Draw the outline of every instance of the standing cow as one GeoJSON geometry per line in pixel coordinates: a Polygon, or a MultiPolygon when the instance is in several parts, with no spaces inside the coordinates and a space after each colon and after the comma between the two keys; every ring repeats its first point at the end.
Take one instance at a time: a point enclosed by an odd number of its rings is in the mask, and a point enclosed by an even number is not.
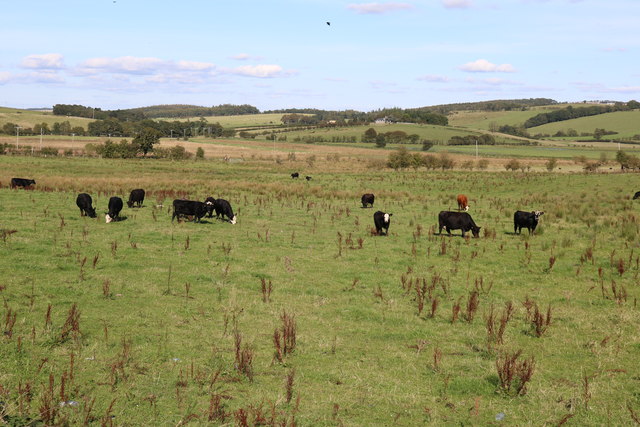
{"type": "Polygon", "coordinates": [[[375,198],[374,194],[370,193],[367,193],[362,195],[361,200],[364,209],[365,208],[369,205],[371,206],[369,207],[373,207],[375,198]]]}
{"type": "Polygon", "coordinates": [[[96,214],[95,210],[92,206],[92,199],[90,195],[86,193],[80,193],[77,197],[76,204],[80,210],[82,216],[88,216],[92,218],[96,218],[96,214]]]}
{"type": "Polygon", "coordinates": [[[119,215],[123,207],[123,200],[119,197],[114,196],[109,199],[108,206],[108,212],[105,216],[106,223],[110,223],[110,222],[119,220],[119,215]]]}
{"type": "Polygon", "coordinates": [[[527,228],[530,235],[534,233],[539,221],[540,216],[545,213],[542,211],[531,211],[533,212],[516,211],[514,214],[514,234],[521,234],[522,228],[527,228]]]}
{"type": "Polygon", "coordinates": [[[384,228],[384,235],[387,235],[390,224],[390,218],[393,214],[389,213],[385,213],[381,211],[376,211],[373,216],[377,234],[381,236],[384,228]]]}
{"type": "Polygon", "coordinates": [[[177,199],[173,201],[173,209],[172,222],[177,216],[179,221],[181,215],[184,216],[193,216],[193,222],[199,222],[206,215],[207,209],[205,203],[198,201],[194,201],[181,199],[177,199]]]}
{"type": "Polygon", "coordinates": [[[208,218],[212,218],[216,199],[212,197],[207,197],[204,202],[206,206],[207,212],[207,216],[208,218]]]}
{"type": "Polygon", "coordinates": [[[141,189],[135,189],[131,191],[127,205],[130,208],[134,207],[135,204],[137,207],[141,207],[144,201],[145,195],[145,190],[141,189]]]}
{"type": "Polygon", "coordinates": [[[216,199],[214,204],[214,208],[216,213],[216,217],[218,218],[222,217],[222,220],[226,216],[231,224],[236,224],[237,217],[233,212],[232,208],[230,204],[227,200],[221,199],[216,199]]]}
{"type": "Polygon", "coordinates": [[[638,191],[638,193],[637,191],[633,197],[633,200],[635,200],[639,198],[640,198],[640,191],[638,191]]]}
{"type": "Polygon", "coordinates": [[[467,196],[463,194],[460,194],[457,196],[458,210],[467,212],[469,209],[467,196]]]}
{"type": "Polygon", "coordinates": [[[12,178],[10,182],[10,187],[13,189],[18,187],[27,188],[31,186],[36,184],[36,181],[32,179],[16,178],[12,178]]]}
{"type": "Polygon", "coordinates": [[[291,174],[291,178],[294,179],[299,178],[299,173],[297,172],[295,172],[291,174]]]}
{"type": "Polygon", "coordinates": [[[475,223],[470,215],[466,212],[441,211],[438,216],[439,226],[439,235],[444,227],[449,235],[451,235],[451,230],[461,229],[462,233],[462,237],[465,237],[465,232],[471,231],[474,237],[478,239],[480,228],[475,223]]]}

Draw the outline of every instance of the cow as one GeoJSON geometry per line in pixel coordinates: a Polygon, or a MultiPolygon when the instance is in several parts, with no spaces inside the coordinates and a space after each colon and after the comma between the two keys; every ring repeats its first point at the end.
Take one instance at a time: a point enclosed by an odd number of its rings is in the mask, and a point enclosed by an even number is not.
{"type": "Polygon", "coordinates": [[[468,200],[467,197],[463,194],[460,194],[457,196],[458,210],[467,212],[469,208],[468,204],[468,200]]]}
{"type": "Polygon", "coordinates": [[[639,198],[640,198],[640,191],[638,191],[638,193],[637,191],[633,197],[633,200],[635,200],[639,198]]]}
{"type": "Polygon", "coordinates": [[[123,207],[123,201],[120,197],[114,196],[109,199],[108,206],[108,212],[105,216],[106,223],[110,223],[110,222],[119,220],[119,215],[123,207]]]}
{"type": "Polygon", "coordinates": [[[193,222],[200,222],[201,218],[203,218],[207,212],[207,208],[205,203],[199,201],[195,201],[180,199],[175,199],[173,202],[173,209],[172,222],[177,216],[180,220],[180,215],[189,216],[193,216],[193,222]]]}
{"type": "Polygon", "coordinates": [[[208,218],[212,218],[214,209],[214,206],[216,199],[212,197],[207,197],[204,202],[206,206],[207,212],[207,216],[208,218]]]}
{"type": "Polygon", "coordinates": [[[95,210],[92,206],[92,199],[90,195],[86,193],[80,193],[77,197],[76,204],[80,210],[82,216],[88,216],[91,218],[96,218],[96,214],[95,210]]]}
{"type": "Polygon", "coordinates": [[[127,205],[129,208],[133,208],[135,204],[137,207],[141,207],[144,201],[145,195],[145,191],[142,189],[135,189],[131,191],[127,205]]]}
{"type": "Polygon", "coordinates": [[[374,194],[370,193],[367,193],[362,195],[361,200],[364,209],[365,208],[369,205],[371,206],[369,207],[373,207],[375,198],[374,194]]]}
{"type": "Polygon", "coordinates": [[[308,181],[312,180],[312,177],[310,176],[305,176],[305,179],[308,181]]]}
{"type": "Polygon", "coordinates": [[[10,182],[10,188],[16,188],[18,187],[27,188],[31,186],[36,184],[36,181],[32,179],[16,178],[12,178],[10,182]]]}
{"type": "Polygon", "coordinates": [[[377,234],[382,236],[382,232],[384,228],[384,235],[387,235],[390,223],[390,218],[393,214],[389,213],[385,213],[381,211],[376,211],[373,216],[377,234]]]}
{"type": "Polygon", "coordinates": [[[216,217],[218,218],[222,217],[222,220],[226,216],[231,224],[235,224],[237,220],[237,216],[233,212],[232,208],[230,204],[227,200],[221,199],[216,199],[214,204],[214,208],[216,213],[216,217]]]}
{"type": "Polygon", "coordinates": [[[521,234],[522,228],[527,228],[529,231],[529,235],[534,234],[536,227],[537,227],[540,216],[545,213],[542,211],[531,211],[533,212],[516,211],[514,214],[514,234],[521,234]]]}
{"type": "Polygon", "coordinates": [[[471,231],[475,238],[479,237],[479,232],[481,227],[477,226],[470,215],[466,212],[441,211],[438,216],[439,226],[439,235],[444,227],[449,235],[451,235],[451,230],[461,229],[462,233],[462,237],[465,237],[465,232],[471,231]]]}
{"type": "Polygon", "coordinates": [[[291,174],[291,178],[294,179],[300,178],[299,177],[299,173],[297,172],[295,172],[291,174]]]}

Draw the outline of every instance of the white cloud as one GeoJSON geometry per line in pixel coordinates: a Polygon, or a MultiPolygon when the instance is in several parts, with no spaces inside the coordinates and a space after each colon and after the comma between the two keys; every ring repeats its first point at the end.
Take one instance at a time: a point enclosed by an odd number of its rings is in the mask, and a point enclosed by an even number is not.
{"type": "Polygon", "coordinates": [[[510,73],[515,72],[515,68],[510,64],[499,64],[501,65],[494,64],[484,59],[478,59],[478,60],[465,64],[459,67],[460,70],[467,72],[499,72],[510,73]]]}
{"type": "Polygon", "coordinates": [[[177,62],[177,69],[181,70],[190,71],[204,71],[211,70],[215,68],[215,64],[205,62],[185,61],[182,60],[177,62]]]}
{"type": "Polygon", "coordinates": [[[237,67],[229,71],[233,74],[236,74],[249,77],[264,78],[270,78],[280,76],[286,74],[281,66],[277,65],[272,65],[267,64],[263,65],[249,65],[237,67]]]}
{"type": "Polygon", "coordinates": [[[22,59],[21,65],[23,68],[36,69],[60,69],[64,68],[63,60],[63,56],[60,54],[50,53],[52,54],[45,54],[37,55],[39,54],[30,55],[22,59]]]}
{"type": "Polygon", "coordinates": [[[463,9],[470,8],[473,4],[474,3],[470,0],[442,0],[442,3],[445,8],[451,9],[456,8],[463,9]]]}
{"type": "Polygon", "coordinates": [[[90,74],[104,72],[130,74],[152,74],[158,69],[168,64],[161,59],[150,57],[138,57],[126,56],[117,58],[92,58],[85,61],[79,65],[81,71],[90,74]]]}
{"type": "Polygon", "coordinates": [[[6,83],[10,81],[8,80],[11,80],[12,75],[8,72],[0,72],[0,84],[6,83]]]}
{"type": "Polygon", "coordinates": [[[359,14],[382,14],[395,11],[402,10],[408,10],[413,9],[412,5],[408,3],[373,3],[353,4],[349,4],[347,8],[359,14]]]}
{"type": "Polygon", "coordinates": [[[437,83],[446,83],[450,81],[449,77],[438,75],[426,75],[418,77],[418,80],[437,83]]]}

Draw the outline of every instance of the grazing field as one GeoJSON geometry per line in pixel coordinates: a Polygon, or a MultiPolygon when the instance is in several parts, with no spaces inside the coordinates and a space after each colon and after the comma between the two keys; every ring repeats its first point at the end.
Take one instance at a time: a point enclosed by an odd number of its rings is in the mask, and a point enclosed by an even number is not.
{"type": "Polygon", "coordinates": [[[69,121],[71,127],[80,126],[86,129],[88,124],[94,120],[85,118],[58,116],[54,115],[50,112],[35,110],[26,110],[0,107],[0,126],[1,126],[8,122],[16,124],[23,127],[31,128],[36,124],[46,123],[51,127],[54,123],[59,122],[69,121]]]}
{"type": "Polygon", "coordinates": [[[605,129],[608,131],[616,131],[618,134],[602,136],[602,140],[625,138],[631,138],[640,134],[640,127],[638,124],[640,121],[640,110],[635,110],[603,114],[564,121],[551,123],[529,129],[530,134],[544,133],[552,135],[559,131],[565,131],[572,129],[580,133],[593,133],[596,128],[605,129]]]}
{"type": "Polygon", "coordinates": [[[154,425],[200,424],[395,425],[490,425],[499,421],[507,425],[630,425],[640,417],[638,362],[640,354],[639,268],[640,206],[630,198],[640,186],[637,174],[567,174],[486,172],[350,171],[352,159],[344,158],[341,173],[314,169],[312,181],[290,179],[289,174],[305,164],[249,160],[240,163],[11,157],[0,155],[0,258],[3,335],[0,346],[0,415],[6,423],[154,425]],[[201,223],[171,222],[171,200],[183,197],[202,201],[207,195],[229,200],[238,216],[237,225],[206,217],[201,223]],[[478,240],[438,234],[437,212],[455,207],[458,193],[469,196],[470,213],[481,230],[478,240]],[[148,190],[143,208],[123,209],[124,220],[106,225],[104,216],[110,195],[125,198],[133,187],[148,190]],[[513,234],[513,212],[519,209],[545,211],[535,236],[513,234]],[[74,200],[79,192],[91,193],[99,218],[81,217],[74,200]],[[374,211],[393,212],[388,236],[372,236],[374,211]],[[10,190],[6,185],[12,176],[36,179],[33,190],[10,190]],[[360,196],[371,191],[376,197],[374,209],[361,209],[360,196]]]}

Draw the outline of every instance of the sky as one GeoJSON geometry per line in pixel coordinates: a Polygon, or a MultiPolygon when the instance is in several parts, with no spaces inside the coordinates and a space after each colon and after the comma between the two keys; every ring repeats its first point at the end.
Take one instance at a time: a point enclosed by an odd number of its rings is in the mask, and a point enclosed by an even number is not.
{"type": "Polygon", "coordinates": [[[22,0],[2,2],[2,23],[0,27],[0,106],[19,108],[51,107],[55,104],[77,104],[105,109],[122,109],[164,104],[187,104],[205,106],[225,104],[250,104],[263,111],[288,108],[371,111],[390,107],[411,108],[441,104],[489,100],[544,97],[563,102],[598,100],[640,100],[640,0],[408,0],[375,2],[351,0],[155,0],[22,0]]]}

